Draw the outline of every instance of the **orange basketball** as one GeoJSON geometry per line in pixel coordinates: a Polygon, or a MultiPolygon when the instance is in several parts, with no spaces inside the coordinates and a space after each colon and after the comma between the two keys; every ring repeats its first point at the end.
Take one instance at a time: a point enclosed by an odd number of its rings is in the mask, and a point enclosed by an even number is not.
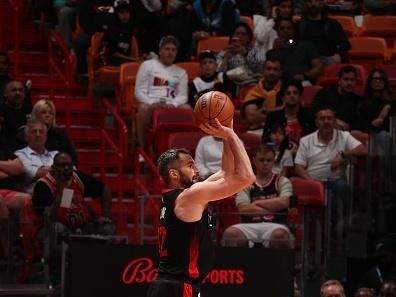
{"type": "Polygon", "coordinates": [[[211,91],[202,95],[197,101],[195,105],[194,112],[195,117],[197,124],[204,123],[213,123],[215,118],[219,118],[218,119],[222,125],[228,126],[233,119],[234,111],[234,106],[230,98],[225,94],[221,92],[217,91],[211,91]]]}

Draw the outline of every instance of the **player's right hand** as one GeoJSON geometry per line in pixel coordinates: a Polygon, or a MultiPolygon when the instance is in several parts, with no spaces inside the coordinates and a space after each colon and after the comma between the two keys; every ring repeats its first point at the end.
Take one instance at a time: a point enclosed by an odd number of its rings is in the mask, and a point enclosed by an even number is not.
{"type": "MultiPolygon", "coordinates": [[[[200,129],[206,133],[215,137],[221,138],[222,139],[227,140],[233,132],[232,128],[228,127],[222,125],[217,118],[215,118],[213,123],[209,124],[210,123],[203,123],[199,125],[200,129]]],[[[232,122],[229,124],[232,125],[232,122]]]]}

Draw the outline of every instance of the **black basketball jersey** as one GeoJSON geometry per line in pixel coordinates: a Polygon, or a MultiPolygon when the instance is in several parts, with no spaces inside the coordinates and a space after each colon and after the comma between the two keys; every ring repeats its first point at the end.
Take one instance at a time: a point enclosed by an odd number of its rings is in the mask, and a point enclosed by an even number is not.
{"type": "MultiPolygon", "coordinates": [[[[250,198],[251,203],[257,200],[269,199],[274,198],[279,196],[279,190],[278,185],[280,176],[273,174],[270,180],[266,184],[262,186],[257,184],[256,182],[251,185],[249,190],[250,198]]],[[[270,222],[282,224],[287,225],[287,218],[286,214],[288,209],[283,209],[285,210],[278,211],[278,215],[275,214],[259,216],[242,216],[242,222],[246,223],[261,222],[270,222]]]]}
{"type": "Polygon", "coordinates": [[[160,277],[162,276],[195,284],[199,284],[211,269],[214,259],[214,251],[211,238],[212,221],[212,217],[206,209],[198,222],[185,222],[177,218],[174,212],[174,206],[177,196],[184,190],[178,189],[164,193],[162,199],[162,204],[158,234],[160,259],[159,268],[160,277]]]}

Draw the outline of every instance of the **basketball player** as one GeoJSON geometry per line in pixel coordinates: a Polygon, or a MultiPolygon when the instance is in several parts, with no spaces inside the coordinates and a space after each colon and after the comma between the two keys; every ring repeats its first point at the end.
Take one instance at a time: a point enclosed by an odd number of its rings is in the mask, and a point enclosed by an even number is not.
{"type": "Polygon", "coordinates": [[[158,158],[158,169],[168,188],[162,198],[162,207],[160,215],[159,233],[159,249],[160,259],[158,280],[151,283],[148,292],[148,297],[199,297],[200,284],[202,280],[210,270],[214,259],[213,254],[213,248],[210,235],[211,217],[207,209],[208,202],[222,199],[230,196],[250,185],[254,180],[254,174],[247,154],[238,137],[232,129],[224,126],[216,119],[214,124],[201,124],[200,128],[206,133],[222,139],[224,143],[222,159],[222,169],[204,181],[199,181],[199,173],[189,152],[183,149],[172,149],[165,152],[158,158]]]}

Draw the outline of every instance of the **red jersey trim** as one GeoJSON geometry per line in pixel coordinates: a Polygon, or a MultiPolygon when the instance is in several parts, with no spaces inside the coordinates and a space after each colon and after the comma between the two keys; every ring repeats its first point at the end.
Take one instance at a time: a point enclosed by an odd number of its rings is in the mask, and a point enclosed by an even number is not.
{"type": "Polygon", "coordinates": [[[186,283],[184,283],[183,288],[183,292],[182,297],[193,297],[192,286],[190,284],[186,283]]]}
{"type": "Polygon", "coordinates": [[[194,278],[192,279],[198,278],[199,274],[198,267],[198,263],[199,247],[198,249],[199,242],[198,233],[195,226],[194,225],[194,229],[192,233],[192,237],[190,239],[189,264],[188,271],[189,277],[194,278]]]}

